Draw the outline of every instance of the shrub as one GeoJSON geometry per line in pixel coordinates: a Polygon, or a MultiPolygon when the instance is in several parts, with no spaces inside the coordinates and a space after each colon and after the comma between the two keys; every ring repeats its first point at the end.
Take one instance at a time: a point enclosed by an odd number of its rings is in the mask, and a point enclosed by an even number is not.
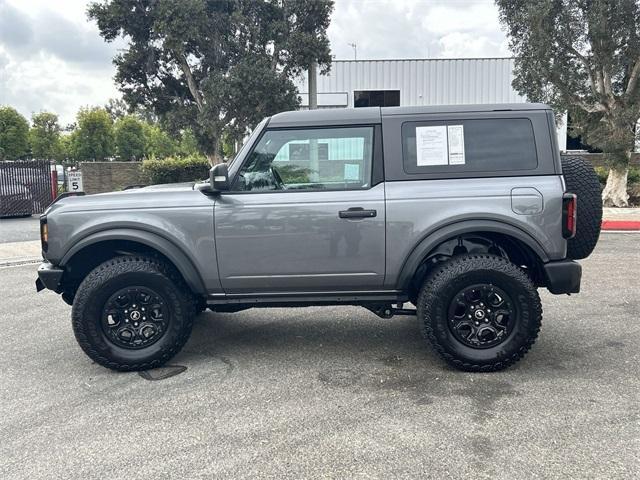
{"type": "Polygon", "coordinates": [[[152,184],[159,184],[198,181],[208,178],[209,174],[210,165],[206,157],[194,155],[182,158],[168,158],[160,160],[154,159],[148,159],[143,161],[142,168],[142,173],[145,183],[152,184]]]}
{"type": "MultiPolygon", "coordinates": [[[[628,181],[627,179],[629,185],[637,183],[640,183],[640,168],[636,167],[630,167],[628,174],[628,181]]],[[[599,180],[602,185],[605,185],[608,177],[609,169],[605,167],[596,166],[595,170],[598,176],[599,180]]]]}

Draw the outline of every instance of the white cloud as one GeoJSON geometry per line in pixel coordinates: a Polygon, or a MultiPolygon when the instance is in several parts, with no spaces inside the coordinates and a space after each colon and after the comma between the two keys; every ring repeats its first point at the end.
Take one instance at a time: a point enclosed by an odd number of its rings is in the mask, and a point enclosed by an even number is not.
{"type": "MultiPolygon", "coordinates": [[[[112,80],[115,73],[111,60],[124,43],[120,41],[110,44],[103,41],[95,24],[87,20],[86,11],[88,2],[84,0],[0,0],[0,104],[11,104],[25,115],[45,109],[58,113],[63,124],[73,121],[78,108],[87,105],[103,105],[110,98],[120,96],[112,80]]],[[[337,0],[329,31],[333,54],[339,59],[353,59],[353,50],[349,43],[357,43],[359,59],[398,58],[494,57],[510,55],[504,35],[499,26],[497,10],[492,0],[337,0]]]]}

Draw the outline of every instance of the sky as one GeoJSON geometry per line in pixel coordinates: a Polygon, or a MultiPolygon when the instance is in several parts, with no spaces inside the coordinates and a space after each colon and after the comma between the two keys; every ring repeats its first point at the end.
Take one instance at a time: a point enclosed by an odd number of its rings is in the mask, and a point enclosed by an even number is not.
{"type": "MultiPolygon", "coordinates": [[[[127,45],[121,40],[110,44],[103,41],[95,24],[86,18],[87,1],[81,0],[0,0],[0,105],[11,105],[28,118],[35,112],[45,110],[58,113],[62,126],[74,121],[77,110],[83,106],[103,105],[111,98],[119,98],[119,93],[112,80],[116,70],[112,63],[113,56],[127,45]]],[[[354,59],[354,49],[350,44],[356,44],[357,59],[510,57],[505,36],[499,25],[497,9],[492,0],[335,0],[335,7],[328,33],[335,59],[354,59]]]]}

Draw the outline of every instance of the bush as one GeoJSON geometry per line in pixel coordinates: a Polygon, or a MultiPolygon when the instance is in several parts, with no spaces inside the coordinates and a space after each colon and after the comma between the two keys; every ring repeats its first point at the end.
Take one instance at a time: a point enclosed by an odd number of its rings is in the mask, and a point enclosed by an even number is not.
{"type": "Polygon", "coordinates": [[[200,181],[208,178],[209,174],[210,165],[206,157],[194,155],[182,158],[150,159],[144,160],[142,166],[142,173],[145,183],[152,184],[176,183],[181,182],[200,181]]]}
{"type": "MultiPolygon", "coordinates": [[[[637,183],[640,183],[640,168],[636,167],[630,167],[628,174],[628,181],[627,179],[629,185],[637,183]]],[[[605,167],[596,166],[595,170],[598,176],[600,183],[604,186],[606,183],[609,171],[609,169],[605,167]]]]}

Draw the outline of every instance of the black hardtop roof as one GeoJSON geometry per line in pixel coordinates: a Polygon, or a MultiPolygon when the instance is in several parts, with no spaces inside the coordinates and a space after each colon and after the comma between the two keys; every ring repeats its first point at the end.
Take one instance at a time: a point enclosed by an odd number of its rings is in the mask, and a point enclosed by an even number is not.
{"type": "Polygon", "coordinates": [[[503,104],[482,104],[448,105],[389,107],[337,108],[289,111],[276,114],[270,118],[269,127],[288,127],[304,125],[311,126],[321,126],[334,124],[349,125],[380,123],[383,116],[449,113],[484,112],[500,111],[547,110],[552,110],[548,105],[539,103],[508,103],[503,104]]]}

